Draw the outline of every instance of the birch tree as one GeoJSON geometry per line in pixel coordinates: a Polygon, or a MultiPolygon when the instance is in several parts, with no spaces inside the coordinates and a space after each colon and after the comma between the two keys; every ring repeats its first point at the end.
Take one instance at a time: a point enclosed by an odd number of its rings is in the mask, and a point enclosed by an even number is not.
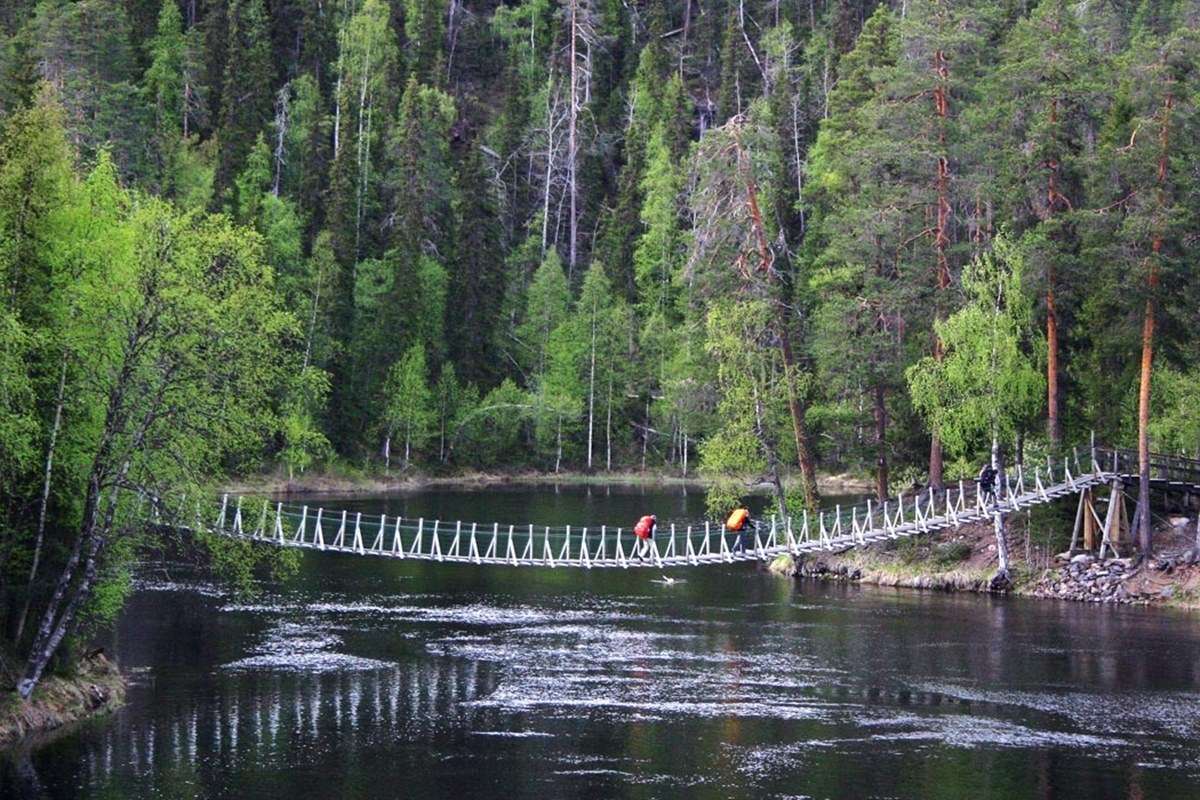
{"type": "Polygon", "coordinates": [[[270,288],[271,272],[258,260],[256,244],[222,220],[177,216],[161,203],[147,202],[129,213],[129,236],[134,246],[128,258],[108,265],[101,292],[98,286],[86,311],[97,335],[87,391],[101,410],[94,427],[75,430],[85,436],[86,458],[76,486],[81,502],[72,533],[66,540],[66,559],[55,566],[54,589],[38,610],[38,621],[17,691],[27,698],[97,587],[106,554],[142,523],[140,498],[148,498],[169,518],[180,509],[183,493],[197,498],[199,485],[220,468],[221,460],[238,453],[272,427],[271,401],[289,367],[271,344],[290,332],[295,321],[279,310],[270,288]]]}
{"type": "Polygon", "coordinates": [[[385,432],[382,450],[386,469],[390,471],[392,442],[397,435],[403,438],[403,469],[407,470],[411,463],[413,449],[423,447],[432,434],[435,417],[432,392],[429,387],[424,345],[413,344],[391,368],[384,386],[384,414],[385,432]]]}
{"type": "Polygon", "coordinates": [[[979,440],[990,441],[991,464],[999,476],[997,498],[992,513],[999,567],[992,585],[998,589],[1009,584],[1009,559],[1004,520],[1000,507],[1005,486],[1002,445],[1013,440],[1020,422],[1041,407],[1045,383],[1032,354],[1037,344],[1032,322],[1031,304],[1023,286],[1024,258],[1019,248],[1002,235],[994,239],[990,250],[975,258],[964,270],[961,284],[968,303],[935,328],[942,347],[942,357],[927,356],[906,371],[914,405],[945,444],[958,454],[967,454],[979,440]]]}

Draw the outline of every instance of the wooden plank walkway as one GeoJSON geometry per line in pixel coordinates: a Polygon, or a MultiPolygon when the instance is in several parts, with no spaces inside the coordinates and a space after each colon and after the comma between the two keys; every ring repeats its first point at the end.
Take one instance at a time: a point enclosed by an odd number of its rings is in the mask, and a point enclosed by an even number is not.
{"type": "MultiPolygon", "coordinates": [[[[983,501],[973,482],[894,498],[882,504],[871,501],[845,510],[840,507],[784,520],[773,517],[741,538],[718,523],[661,524],[653,541],[640,545],[629,528],[605,526],[544,526],[413,519],[337,511],[225,495],[211,532],[289,547],[390,558],[493,565],[591,568],[674,567],[773,559],[779,555],[834,551],[941,530],[1042,504],[1105,484],[1137,482],[1137,457],[1132,451],[1090,448],[1082,465],[1078,450],[1061,462],[1036,466],[1030,474],[1023,466],[1001,479],[996,503],[983,501]]],[[[1153,483],[1159,489],[1200,492],[1200,462],[1156,454],[1152,459],[1153,483]]]]}

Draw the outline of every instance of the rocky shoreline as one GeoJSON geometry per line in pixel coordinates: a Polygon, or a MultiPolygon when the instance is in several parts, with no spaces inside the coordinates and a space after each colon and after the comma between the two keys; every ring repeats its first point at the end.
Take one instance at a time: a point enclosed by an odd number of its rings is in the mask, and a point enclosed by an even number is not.
{"type": "Polygon", "coordinates": [[[992,581],[995,571],[995,547],[989,543],[990,531],[983,525],[976,531],[967,526],[944,537],[920,542],[919,553],[902,553],[885,545],[834,553],[817,554],[798,560],[783,555],[769,565],[769,571],[789,577],[925,590],[1007,594],[1023,597],[1128,605],[1159,605],[1200,610],[1200,568],[1188,529],[1181,525],[1155,533],[1161,544],[1153,558],[1142,561],[1132,557],[1100,559],[1089,553],[1063,553],[1032,565],[1016,558],[1011,572],[1012,582],[1004,591],[998,591],[992,581]]]}
{"type": "Polygon", "coordinates": [[[1068,564],[1045,576],[1039,581],[1033,592],[1034,596],[1090,602],[1134,603],[1150,601],[1154,597],[1126,587],[1126,580],[1136,574],[1136,569],[1129,559],[1111,559],[1107,561],[1099,561],[1087,554],[1079,554],[1070,559],[1068,564]]]}

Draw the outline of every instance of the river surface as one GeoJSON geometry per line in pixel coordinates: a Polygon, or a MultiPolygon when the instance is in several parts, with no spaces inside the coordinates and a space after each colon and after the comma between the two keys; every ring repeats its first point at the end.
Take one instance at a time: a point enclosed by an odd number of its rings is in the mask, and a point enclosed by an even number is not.
{"type": "MultiPolygon", "coordinates": [[[[774,578],[747,565],[675,570],[682,583],[663,585],[654,570],[566,570],[434,564],[306,552],[299,574],[249,600],[229,596],[220,585],[171,565],[147,565],[115,635],[115,650],[133,679],[126,706],[112,716],[84,724],[21,757],[0,760],[0,797],[103,798],[559,798],[1200,798],[1200,623],[1195,616],[1159,611],[851,587],[774,578]]],[[[624,524],[651,509],[663,519],[700,517],[704,496],[694,491],[526,487],[472,492],[439,491],[326,505],[380,513],[550,524],[624,524]]]]}

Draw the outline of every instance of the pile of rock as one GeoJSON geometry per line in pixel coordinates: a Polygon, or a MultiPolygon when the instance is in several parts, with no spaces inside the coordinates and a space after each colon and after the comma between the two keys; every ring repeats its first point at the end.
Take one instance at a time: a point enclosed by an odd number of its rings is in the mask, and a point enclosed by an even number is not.
{"type": "Polygon", "coordinates": [[[794,574],[799,576],[851,581],[859,581],[863,577],[861,568],[845,564],[837,563],[830,564],[820,558],[808,560],[802,560],[797,566],[794,574]]]}
{"type": "Polygon", "coordinates": [[[1126,581],[1138,572],[1128,559],[1111,559],[1100,561],[1087,554],[1080,554],[1071,557],[1067,564],[1043,578],[1035,590],[1036,596],[1090,602],[1135,603],[1151,599],[1127,585],[1126,581]]]}

